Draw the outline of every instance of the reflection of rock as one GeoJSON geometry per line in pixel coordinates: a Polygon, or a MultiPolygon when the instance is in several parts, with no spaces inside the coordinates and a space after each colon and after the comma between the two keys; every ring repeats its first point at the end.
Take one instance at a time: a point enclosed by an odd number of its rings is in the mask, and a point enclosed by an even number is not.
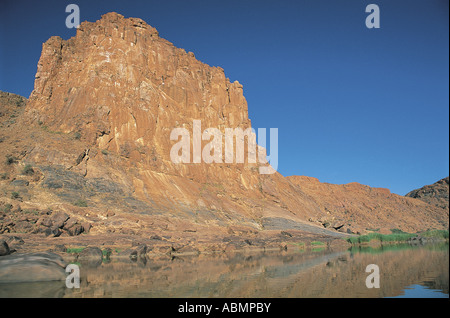
{"type": "Polygon", "coordinates": [[[135,247],[133,253],[134,256],[140,258],[145,258],[147,251],[147,245],[145,244],[138,243],[135,247]]]}
{"type": "Polygon", "coordinates": [[[134,246],[134,248],[125,250],[118,254],[119,257],[128,257],[133,260],[140,259],[145,259],[146,257],[147,249],[148,249],[146,244],[140,243],[136,243],[132,245],[134,246]]]}
{"type": "Polygon", "coordinates": [[[18,283],[2,284],[0,291],[0,298],[60,298],[64,296],[64,293],[67,289],[64,281],[52,281],[48,282],[42,282],[22,283],[18,283]]]}
{"type": "Polygon", "coordinates": [[[88,285],[82,285],[81,291],[72,290],[65,296],[72,297],[95,297],[100,294],[116,297],[264,297],[308,298],[323,297],[337,298],[348,297],[383,297],[396,295],[412,282],[430,281],[430,284],[448,293],[448,252],[447,248],[433,250],[423,247],[416,248],[395,246],[385,247],[377,249],[371,249],[366,252],[362,249],[330,253],[326,251],[295,253],[237,253],[204,257],[187,256],[179,257],[152,257],[145,263],[124,258],[94,269],[87,269],[82,272],[83,281],[88,281],[88,285]],[[367,276],[365,269],[368,264],[377,264],[381,269],[381,289],[368,289],[364,283],[367,276]]]}
{"type": "Polygon", "coordinates": [[[88,247],[79,253],[77,260],[82,264],[94,267],[101,265],[103,257],[103,254],[100,248],[96,247],[88,247]]]}
{"type": "Polygon", "coordinates": [[[45,252],[41,253],[16,254],[0,257],[0,283],[31,282],[61,280],[65,280],[66,276],[65,271],[66,262],[58,255],[50,252],[45,252]]]}

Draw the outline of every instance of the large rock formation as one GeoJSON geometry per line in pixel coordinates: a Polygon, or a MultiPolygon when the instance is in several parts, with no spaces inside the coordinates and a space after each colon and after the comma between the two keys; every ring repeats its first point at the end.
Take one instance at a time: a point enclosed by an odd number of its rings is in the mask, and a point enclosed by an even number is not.
{"type": "MultiPolygon", "coordinates": [[[[132,208],[136,211],[151,214],[184,216],[188,219],[222,226],[228,224],[246,225],[262,230],[262,218],[274,215],[292,217],[321,213],[313,206],[300,212],[296,207],[308,205],[280,175],[264,176],[259,173],[258,164],[238,163],[203,163],[178,164],[171,162],[170,151],[175,142],[170,138],[173,128],[186,128],[193,135],[193,120],[201,120],[201,130],[217,127],[223,134],[226,128],[239,128],[246,129],[251,127],[242,85],[237,82],[231,83],[225,76],[223,69],[209,66],[196,60],[193,53],[188,53],[159,37],[158,32],[142,20],[133,18],[126,19],[117,13],[108,13],[95,23],[83,22],[78,29],[77,36],[65,41],[58,37],[52,37],[44,44],[36,75],[35,88],[30,96],[25,117],[29,123],[41,126],[50,131],[79,137],[85,147],[77,151],[75,160],[70,160],[66,154],[50,151],[46,144],[38,144],[27,158],[35,163],[59,163],[58,167],[42,167],[45,178],[43,186],[65,188],[58,185],[65,176],[77,182],[75,188],[85,187],[87,182],[94,181],[91,198],[102,192],[109,194],[108,200],[117,201],[119,194],[130,200],[136,199],[140,202],[132,208]],[[280,185],[287,189],[286,203],[274,198],[280,185]]],[[[208,141],[202,141],[202,149],[208,141]]],[[[73,156],[74,151],[66,149],[73,156]]]]}
{"type": "Polygon", "coordinates": [[[430,185],[427,185],[418,189],[416,189],[406,194],[407,198],[408,197],[416,198],[435,206],[439,207],[448,211],[449,209],[449,177],[446,177],[430,185]]]}
{"type": "MultiPolygon", "coordinates": [[[[0,150],[7,158],[0,167],[4,173],[0,182],[3,188],[2,208],[19,214],[25,211],[35,216],[61,212],[78,224],[93,224],[89,235],[119,234],[149,237],[156,234],[183,240],[193,244],[231,235],[245,235],[252,237],[293,229],[309,233],[341,235],[337,230],[355,233],[368,227],[397,228],[414,231],[426,228],[440,228],[448,226],[448,214],[419,200],[397,196],[385,190],[378,190],[363,186],[347,186],[338,194],[311,179],[285,178],[278,173],[260,174],[259,167],[266,163],[195,163],[191,152],[190,163],[174,163],[170,156],[171,148],[178,140],[170,140],[173,128],[185,128],[193,139],[194,120],[201,120],[201,131],[214,127],[224,134],[226,128],[250,128],[251,124],[242,85],[228,80],[222,68],[209,66],[197,60],[192,52],[188,53],[160,37],[155,29],[140,19],[126,18],[116,13],[107,13],[97,22],[83,22],[77,30],[76,36],[67,40],[54,36],[43,44],[33,91],[25,107],[17,100],[13,121],[8,115],[1,118],[0,150]],[[329,218],[345,224],[324,227],[322,221],[329,218]]],[[[12,228],[25,217],[12,214],[7,216],[12,228]]],[[[4,109],[11,109],[10,95],[0,100],[4,109]]],[[[27,216],[25,222],[33,223],[35,218],[27,216]]],[[[202,140],[201,149],[210,141],[202,140]]],[[[250,154],[245,147],[245,159],[250,154]]]]}

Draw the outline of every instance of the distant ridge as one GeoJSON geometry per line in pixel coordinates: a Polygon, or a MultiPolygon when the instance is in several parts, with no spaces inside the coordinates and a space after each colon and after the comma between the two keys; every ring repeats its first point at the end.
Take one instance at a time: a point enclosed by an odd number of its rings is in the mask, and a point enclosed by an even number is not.
{"type": "Polygon", "coordinates": [[[449,208],[449,177],[446,177],[430,185],[427,185],[409,192],[405,195],[408,197],[416,198],[435,206],[448,210],[449,208]]]}

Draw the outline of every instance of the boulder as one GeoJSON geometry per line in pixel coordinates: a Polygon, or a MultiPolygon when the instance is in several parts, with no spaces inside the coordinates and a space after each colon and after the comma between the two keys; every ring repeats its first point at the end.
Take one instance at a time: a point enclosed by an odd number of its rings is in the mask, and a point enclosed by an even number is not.
{"type": "Polygon", "coordinates": [[[137,257],[142,258],[146,256],[147,250],[147,245],[145,244],[139,244],[135,247],[134,251],[137,257]]]}
{"type": "Polygon", "coordinates": [[[6,239],[6,243],[8,244],[11,253],[21,246],[24,242],[22,238],[17,236],[11,236],[6,239]]]}
{"type": "Polygon", "coordinates": [[[70,218],[64,223],[63,228],[64,229],[66,230],[78,223],[76,219],[72,217],[70,218]]]}
{"type": "Polygon", "coordinates": [[[91,259],[102,259],[103,255],[101,249],[97,247],[88,247],[84,249],[79,253],[78,260],[91,259]]]}
{"type": "Polygon", "coordinates": [[[41,281],[46,281],[65,280],[66,277],[65,268],[67,264],[59,255],[49,252],[42,252],[38,253],[14,254],[0,257],[0,283],[36,282],[41,281]]]}
{"type": "Polygon", "coordinates": [[[14,245],[20,245],[24,244],[24,240],[21,237],[17,236],[11,236],[7,238],[6,241],[7,242],[9,246],[14,245]]]}
{"type": "Polygon", "coordinates": [[[163,239],[158,235],[152,235],[150,238],[150,239],[155,240],[157,240],[161,241],[163,239]]]}
{"type": "Polygon", "coordinates": [[[38,219],[37,225],[44,226],[44,227],[48,227],[52,226],[52,222],[51,218],[47,215],[42,216],[39,220],[38,219]]]}
{"type": "Polygon", "coordinates": [[[29,184],[30,183],[26,180],[16,179],[11,182],[11,185],[16,186],[28,186],[29,184]]]}
{"type": "Polygon", "coordinates": [[[88,233],[90,230],[92,226],[89,222],[82,222],[81,225],[83,227],[83,231],[86,233],[88,233]]]}
{"type": "Polygon", "coordinates": [[[67,230],[70,236],[75,236],[79,235],[84,231],[83,226],[77,223],[73,225],[73,226],[68,229],[67,230]]]}
{"type": "Polygon", "coordinates": [[[60,236],[62,232],[58,227],[53,226],[48,228],[47,228],[43,231],[46,236],[54,237],[58,237],[60,236]]]}
{"type": "Polygon", "coordinates": [[[5,240],[0,240],[0,256],[4,256],[10,254],[10,249],[8,245],[5,240]]]}
{"type": "Polygon", "coordinates": [[[67,252],[67,247],[63,244],[58,244],[56,245],[55,245],[53,249],[52,250],[52,251],[57,252],[63,252],[63,253],[67,252]]]}
{"type": "Polygon", "coordinates": [[[64,223],[63,230],[67,231],[67,233],[71,236],[75,236],[80,234],[85,231],[84,230],[83,226],[74,218],[70,218],[65,224],[64,223]]]}
{"type": "Polygon", "coordinates": [[[146,257],[147,249],[147,245],[143,243],[133,243],[133,248],[122,251],[118,256],[123,257],[128,257],[131,259],[145,258],[146,257]]]}
{"type": "Polygon", "coordinates": [[[61,228],[63,227],[65,222],[69,219],[69,215],[64,212],[60,212],[62,211],[54,213],[51,216],[52,226],[57,228],[61,228]]]}

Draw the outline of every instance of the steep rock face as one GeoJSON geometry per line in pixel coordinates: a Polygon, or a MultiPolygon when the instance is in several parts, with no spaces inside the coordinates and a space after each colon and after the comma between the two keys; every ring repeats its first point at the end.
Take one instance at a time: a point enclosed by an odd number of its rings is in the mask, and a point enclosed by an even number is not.
{"type": "Polygon", "coordinates": [[[203,129],[210,127],[239,127],[246,128],[250,127],[246,100],[243,96],[242,86],[238,82],[230,83],[225,76],[223,69],[206,65],[195,59],[194,55],[176,47],[166,40],[159,38],[157,31],[141,20],[133,18],[127,19],[118,14],[108,13],[95,23],[83,22],[78,29],[76,36],[66,41],[54,36],[44,44],[36,75],[35,88],[30,97],[30,118],[43,123],[51,129],[67,133],[77,131],[81,133],[83,139],[104,149],[116,152],[148,165],[157,171],[172,172],[169,155],[171,146],[170,133],[173,128],[180,127],[191,128],[194,119],[201,119],[203,129]],[[155,159],[163,159],[155,165],[155,159]]]}
{"type": "MultiPolygon", "coordinates": [[[[76,164],[65,155],[51,151],[43,144],[35,148],[28,158],[36,163],[51,162],[61,164],[64,169],[80,173],[87,178],[105,178],[124,187],[122,192],[149,203],[157,210],[170,210],[191,217],[192,210],[210,211],[205,218],[213,222],[246,224],[261,229],[262,218],[276,214],[300,220],[320,212],[310,200],[292,191],[291,186],[280,174],[261,175],[258,169],[259,163],[193,163],[193,150],[188,164],[174,164],[169,155],[174,142],[170,137],[173,128],[185,128],[193,139],[193,120],[201,120],[201,131],[214,127],[224,134],[226,128],[251,128],[246,100],[243,95],[243,87],[237,81],[231,84],[220,67],[211,67],[195,59],[194,54],[175,47],[172,43],[160,38],[156,30],[140,19],[124,17],[116,13],[107,13],[97,23],[83,22],[78,29],[76,36],[66,41],[53,36],[43,46],[35,81],[35,87],[29,99],[25,118],[28,123],[41,125],[50,131],[66,134],[77,134],[86,146],[70,156],[77,155],[76,164]],[[280,190],[287,194],[285,201],[275,198],[280,190]]],[[[202,140],[201,150],[210,141],[202,140]]],[[[248,158],[247,145],[244,158],[248,158]]]]}
{"type": "Polygon", "coordinates": [[[417,198],[434,206],[439,207],[448,211],[449,209],[449,176],[438,181],[433,184],[424,186],[424,187],[414,190],[405,195],[408,197],[417,198]]]}

